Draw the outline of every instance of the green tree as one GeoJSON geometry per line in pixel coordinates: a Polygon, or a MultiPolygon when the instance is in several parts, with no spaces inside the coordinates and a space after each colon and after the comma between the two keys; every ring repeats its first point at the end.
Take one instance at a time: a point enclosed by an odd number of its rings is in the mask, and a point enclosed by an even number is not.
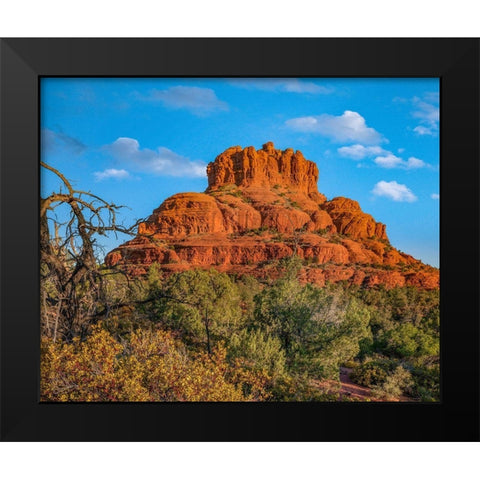
{"type": "Polygon", "coordinates": [[[381,338],[385,346],[385,351],[395,356],[403,358],[408,357],[435,356],[439,356],[439,338],[424,332],[410,323],[403,323],[396,326],[392,329],[384,333],[381,338]]]}
{"type": "Polygon", "coordinates": [[[312,319],[310,328],[314,333],[309,340],[303,355],[299,356],[297,362],[304,363],[304,369],[308,371],[308,364],[315,368],[318,374],[327,377],[338,377],[340,366],[346,362],[353,359],[360,353],[361,342],[371,339],[371,332],[369,326],[370,314],[369,309],[353,298],[338,298],[332,295],[325,303],[321,303],[312,319]]]}
{"type": "Polygon", "coordinates": [[[214,270],[206,271],[198,269],[171,275],[165,283],[163,290],[156,290],[157,300],[157,317],[168,327],[181,333],[189,343],[200,344],[206,344],[207,349],[210,353],[213,343],[226,339],[239,328],[242,318],[238,290],[235,284],[227,274],[218,272],[214,270]]]}
{"type": "Polygon", "coordinates": [[[273,334],[279,338],[284,349],[289,354],[295,351],[309,333],[309,323],[315,310],[316,302],[313,287],[309,286],[304,287],[297,281],[295,277],[289,274],[277,281],[270,287],[265,288],[255,299],[255,307],[254,316],[259,325],[269,334],[273,334]]]}
{"type": "Polygon", "coordinates": [[[359,342],[370,335],[369,324],[369,310],[358,301],[342,293],[342,290],[332,291],[321,289],[310,284],[302,285],[297,278],[299,264],[297,260],[290,259],[284,275],[255,297],[255,317],[257,324],[269,334],[278,337],[286,354],[289,369],[294,372],[312,374],[323,376],[334,376],[338,374],[340,364],[356,356],[360,350],[359,342]]]}

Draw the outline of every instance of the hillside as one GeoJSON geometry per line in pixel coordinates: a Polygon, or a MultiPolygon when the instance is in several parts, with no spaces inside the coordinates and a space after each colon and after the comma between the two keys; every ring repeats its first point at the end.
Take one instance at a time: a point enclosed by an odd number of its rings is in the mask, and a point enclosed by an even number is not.
{"type": "Polygon", "coordinates": [[[317,189],[319,173],[315,163],[306,159],[300,151],[275,149],[273,143],[267,142],[260,151],[252,147],[230,147],[207,166],[208,188],[204,193],[178,193],[165,200],[138,229],[138,235],[109,253],[104,261],[109,266],[122,266],[132,275],[145,274],[152,263],[158,262],[166,272],[179,272],[195,268],[214,268],[222,272],[242,274],[248,273],[260,278],[278,276],[278,260],[295,254],[304,260],[300,275],[301,281],[323,286],[327,281],[334,283],[343,281],[368,287],[381,284],[389,287],[416,286],[427,290],[439,287],[439,271],[396,249],[391,245],[386,232],[386,226],[362,211],[357,201],[339,196],[329,200],[317,189]]]}

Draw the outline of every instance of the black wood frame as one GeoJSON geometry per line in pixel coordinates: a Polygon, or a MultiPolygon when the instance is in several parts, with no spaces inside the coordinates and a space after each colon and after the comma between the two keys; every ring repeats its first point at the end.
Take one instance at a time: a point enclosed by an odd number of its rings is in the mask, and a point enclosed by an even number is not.
{"type": "Polygon", "coordinates": [[[1,66],[1,258],[1,438],[12,441],[127,441],[272,440],[319,441],[403,440],[414,441],[470,441],[479,439],[479,321],[478,296],[479,204],[478,200],[479,148],[479,43],[478,39],[3,39],[0,44],[1,66]],[[39,366],[39,270],[38,213],[39,191],[39,80],[40,76],[276,77],[439,77],[441,84],[441,314],[442,401],[437,404],[295,403],[204,403],[41,404],[38,400],[39,366]]]}

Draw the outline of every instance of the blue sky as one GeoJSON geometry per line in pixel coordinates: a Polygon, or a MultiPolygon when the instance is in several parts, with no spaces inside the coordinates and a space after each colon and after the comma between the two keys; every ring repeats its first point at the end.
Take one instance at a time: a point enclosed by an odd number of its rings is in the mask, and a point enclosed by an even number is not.
{"type": "MultiPolygon", "coordinates": [[[[188,191],[201,192],[207,187],[205,166],[227,148],[234,145],[259,147],[272,140],[277,148],[301,150],[306,158],[316,162],[320,171],[318,189],[329,198],[344,196],[358,200],[363,210],[387,225],[387,234],[395,247],[433,266],[439,266],[439,79],[400,79],[320,78],[288,79],[42,78],[41,85],[42,160],[62,171],[78,189],[91,191],[109,201],[130,207],[120,212],[125,225],[146,217],[171,194],[188,191]]],[[[42,197],[58,189],[58,181],[43,170],[41,181],[42,197]]],[[[127,238],[102,238],[99,242],[107,252],[127,238]]]]}

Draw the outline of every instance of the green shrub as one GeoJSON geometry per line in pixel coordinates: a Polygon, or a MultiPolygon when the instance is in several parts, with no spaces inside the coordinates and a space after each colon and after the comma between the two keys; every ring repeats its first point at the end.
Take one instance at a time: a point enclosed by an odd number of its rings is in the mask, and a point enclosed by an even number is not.
{"type": "Polygon", "coordinates": [[[394,370],[395,363],[387,359],[378,359],[367,361],[356,367],[354,369],[350,375],[350,377],[354,382],[367,387],[371,387],[381,385],[387,378],[389,374],[394,370]]]}
{"type": "Polygon", "coordinates": [[[414,383],[412,390],[412,395],[422,401],[440,401],[440,369],[438,364],[428,365],[423,365],[418,362],[414,367],[412,371],[414,383]]]}
{"type": "Polygon", "coordinates": [[[279,339],[268,335],[259,330],[249,331],[245,329],[239,332],[234,334],[230,339],[228,347],[228,359],[241,358],[246,361],[246,365],[250,365],[253,370],[265,370],[274,380],[285,373],[285,353],[281,346],[279,339]]]}
{"type": "Polygon", "coordinates": [[[403,323],[384,333],[381,338],[385,346],[385,350],[392,355],[402,358],[410,357],[429,356],[435,356],[439,355],[439,338],[424,332],[410,323],[403,323]]]}
{"type": "Polygon", "coordinates": [[[394,372],[389,375],[379,384],[373,387],[372,392],[375,397],[385,399],[395,399],[405,393],[411,393],[411,389],[414,383],[410,372],[401,366],[395,368],[394,372]]]}

